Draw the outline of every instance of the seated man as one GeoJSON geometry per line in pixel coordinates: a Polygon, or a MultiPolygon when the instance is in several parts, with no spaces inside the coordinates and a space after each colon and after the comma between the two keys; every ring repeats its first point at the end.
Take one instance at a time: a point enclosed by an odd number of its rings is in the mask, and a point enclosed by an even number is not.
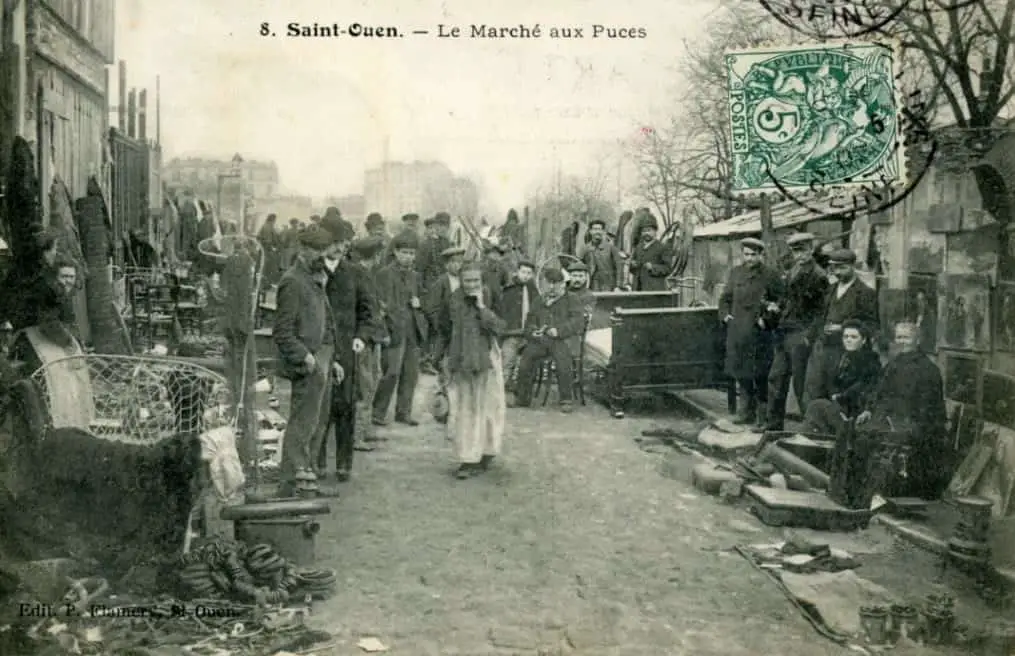
{"type": "Polygon", "coordinates": [[[566,293],[563,272],[555,268],[546,270],[543,276],[546,286],[543,296],[534,303],[525,321],[525,331],[526,343],[519,366],[515,393],[517,405],[521,407],[531,406],[534,377],[537,365],[547,358],[551,358],[556,370],[561,408],[563,412],[571,412],[573,402],[573,357],[568,341],[581,334],[584,324],[584,309],[573,295],[566,293]]]}
{"type": "Polygon", "coordinates": [[[954,468],[953,453],[946,436],[946,415],[942,377],[936,364],[919,349],[919,328],[911,323],[899,323],[895,329],[895,345],[898,353],[886,366],[865,410],[857,418],[858,431],[877,431],[908,432],[911,450],[904,467],[905,477],[895,477],[896,482],[888,492],[895,496],[913,496],[929,500],[938,498],[949,483],[954,468]]]}
{"type": "MultiPolygon", "coordinates": [[[[582,262],[573,262],[567,268],[568,281],[567,290],[568,295],[572,295],[583,310],[583,330],[584,328],[584,319],[592,316],[596,305],[596,297],[588,287],[588,268],[582,262]]],[[[581,351],[581,346],[584,335],[580,333],[568,340],[569,348],[574,358],[580,357],[581,351]]]]}
{"type": "Polygon", "coordinates": [[[876,384],[881,372],[880,358],[871,346],[869,329],[861,322],[853,319],[843,322],[842,337],[844,352],[834,373],[824,388],[830,390],[830,397],[811,400],[806,409],[805,425],[807,430],[827,435],[838,435],[845,425],[846,421],[855,418],[865,406],[869,394],[876,384]]]}

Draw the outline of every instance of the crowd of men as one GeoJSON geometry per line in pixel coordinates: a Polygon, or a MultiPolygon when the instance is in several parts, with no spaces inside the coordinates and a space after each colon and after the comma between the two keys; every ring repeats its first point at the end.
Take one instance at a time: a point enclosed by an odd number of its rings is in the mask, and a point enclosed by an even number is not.
{"type": "MultiPolygon", "coordinates": [[[[575,363],[594,305],[588,266],[580,261],[540,268],[510,243],[483,240],[479,259],[467,261],[466,250],[449,240],[450,216],[443,211],[422,221],[416,213],[402,216],[400,229],[389,238],[385,220],[378,213],[368,215],[362,236],[334,207],[302,229],[294,225],[282,233],[271,215],[258,235],[269,266],[284,269],[278,284],[273,336],[279,352],[280,374],[292,382],[290,417],[283,443],[280,496],[289,496],[312,481],[323,495],[338,494],[328,472],[326,435],[333,434],[336,445],[335,484],[349,479],[355,450],[372,451],[383,438],[375,429],[393,422],[415,427],[414,400],[420,375],[438,375],[448,398],[448,428],[454,438],[459,465],[456,475],[464,479],[486,470],[500,449],[506,406],[531,406],[533,384],[540,371],[556,372],[561,411],[571,412],[575,398],[575,363]]],[[[608,290],[618,287],[620,272],[610,269],[610,244],[603,236],[604,225],[597,222],[588,260],[608,290]],[[607,258],[597,260],[596,249],[607,251],[607,258]]]]}
{"type": "Polygon", "coordinates": [[[789,390],[793,390],[809,430],[836,437],[842,485],[837,500],[856,508],[870,503],[870,468],[885,458],[886,436],[895,435],[911,449],[900,452],[905,464],[894,468],[906,474],[893,482],[895,495],[937,499],[949,480],[954,463],[950,461],[941,373],[931,359],[919,350],[920,327],[907,322],[888,327],[893,332],[894,344],[878,349],[881,333],[877,293],[857,276],[855,252],[845,248],[824,253],[825,267],[818,264],[814,235],[799,232],[786,239],[794,261],[787,272],[765,264],[766,243],[750,237],[741,241],[743,262],[732,269],[719,302],[719,315],[726,329],[726,373],[737,380],[743,405],[734,423],[755,425],[758,430],[783,431],[789,390]]]}

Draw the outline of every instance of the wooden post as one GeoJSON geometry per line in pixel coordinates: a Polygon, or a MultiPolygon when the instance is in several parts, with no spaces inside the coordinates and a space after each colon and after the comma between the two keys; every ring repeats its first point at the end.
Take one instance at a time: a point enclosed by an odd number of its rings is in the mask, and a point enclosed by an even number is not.
{"type": "Polygon", "coordinates": [[[138,109],[138,139],[143,142],[145,142],[147,138],[146,124],[147,122],[147,89],[142,89],[139,94],[138,109]]]}
{"type": "Polygon", "coordinates": [[[156,84],[155,101],[155,140],[156,144],[161,144],[161,132],[160,128],[161,122],[161,108],[160,103],[161,99],[160,88],[160,78],[157,74],[155,84],[156,84]]]}
{"type": "Polygon", "coordinates": [[[127,129],[127,79],[126,62],[121,59],[118,64],[118,105],[117,110],[119,131],[124,134],[127,129]]]}
{"type": "Polygon", "coordinates": [[[127,136],[132,139],[136,137],[136,89],[131,89],[129,92],[127,102],[127,136]]]}
{"type": "Polygon", "coordinates": [[[773,223],[771,205],[771,200],[768,194],[762,193],[760,201],[759,215],[761,227],[761,237],[766,246],[765,250],[766,256],[766,260],[769,265],[774,266],[778,263],[778,249],[775,240],[775,233],[773,223]]]}

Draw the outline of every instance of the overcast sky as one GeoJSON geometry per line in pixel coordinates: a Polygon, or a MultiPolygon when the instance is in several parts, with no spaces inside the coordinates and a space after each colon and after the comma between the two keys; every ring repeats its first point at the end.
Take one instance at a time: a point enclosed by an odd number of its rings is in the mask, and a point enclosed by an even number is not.
{"type": "Polygon", "coordinates": [[[307,0],[272,2],[253,0],[118,0],[117,58],[127,60],[129,86],[154,88],[156,74],[161,77],[161,135],[166,155],[204,155],[227,158],[237,151],[247,158],[276,160],[286,189],[315,196],[362,192],[363,170],[382,161],[387,140],[391,160],[441,159],[457,172],[480,177],[487,196],[484,206],[497,213],[522,202],[525,192],[541,180],[552,180],[556,158],[566,174],[594,169],[619,141],[670,112],[674,97],[673,67],[684,51],[683,39],[695,37],[706,15],[719,3],[708,0],[643,0],[624,3],[608,0],[502,0],[471,4],[465,0],[390,0],[386,2],[307,0]],[[297,39],[281,37],[289,21],[396,26],[409,34],[402,39],[297,39]],[[545,35],[540,39],[469,39],[470,23],[507,26],[540,24],[545,35]],[[592,24],[647,29],[645,39],[591,39],[592,24]],[[585,39],[549,39],[550,26],[583,26],[585,39]],[[437,23],[461,26],[465,39],[437,39],[437,23]],[[260,23],[268,21],[279,35],[275,39],[258,36],[260,23]],[[413,30],[431,30],[428,36],[411,36],[413,30]]]}

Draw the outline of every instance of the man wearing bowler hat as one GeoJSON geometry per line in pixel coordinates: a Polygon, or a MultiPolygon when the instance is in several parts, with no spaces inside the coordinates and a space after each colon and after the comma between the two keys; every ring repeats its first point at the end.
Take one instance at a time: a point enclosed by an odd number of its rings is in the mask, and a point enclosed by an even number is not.
{"type": "Polygon", "coordinates": [[[825,296],[828,286],[827,275],[814,259],[815,236],[809,233],[801,232],[789,236],[786,241],[792,253],[793,265],[785,275],[786,293],[784,304],[776,304],[774,318],[778,320],[773,335],[774,354],[768,380],[768,397],[767,430],[783,430],[786,416],[786,406],[791,383],[797,403],[804,413],[804,390],[807,362],[809,358],[813,336],[812,331],[820,320],[824,307],[825,296]]]}
{"type": "Polygon", "coordinates": [[[759,239],[747,238],[741,241],[743,263],[734,267],[719,300],[719,316],[726,327],[725,373],[735,379],[742,393],[743,405],[734,423],[751,424],[757,421],[760,427],[764,426],[767,407],[767,379],[771,356],[771,333],[773,308],[781,302],[784,294],[783,281],[777,272],[764,263],[765,244],[759,239]]]}
{"type": "Polygon", "coordinates": [[[874,342],[879,330],[879,316],[877,295],[875,291],[858,279],[855,268],[856,255],[851,249],[841,248],[830,253],[828,257],[829,272],[836,283],[827,292],[820,318],[812,332],[812,351],[807,365],[805,385],[805,402],[828,397],[831,372],[835,371],[844,349],[842,342],[842,324],[848,319],[860,320],[867,328],[874,342]]]}

